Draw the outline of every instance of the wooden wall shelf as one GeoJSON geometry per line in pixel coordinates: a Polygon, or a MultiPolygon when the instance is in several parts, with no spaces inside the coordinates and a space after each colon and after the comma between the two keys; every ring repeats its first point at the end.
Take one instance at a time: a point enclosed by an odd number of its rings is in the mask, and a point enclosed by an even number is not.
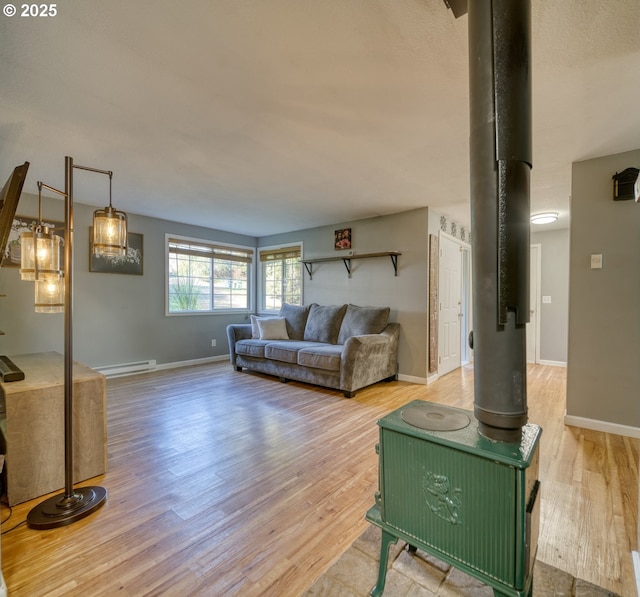
{"type": "Polygon", "coordinates": [[[392,251],[388,252],[382,252],[363,254],[348,255],[332,257],[309,259],[300,260],[305,266],[311,281],[313,273],[313,264],[317,263],[341,261],[343,262],[348,273],[348,277],[351,278],[351,260],[377,258],[386,257],[390,257],[394,270],[394,275],[397,276],[398,260],[398,256],[402,254],[399,252],[392,251]]]}

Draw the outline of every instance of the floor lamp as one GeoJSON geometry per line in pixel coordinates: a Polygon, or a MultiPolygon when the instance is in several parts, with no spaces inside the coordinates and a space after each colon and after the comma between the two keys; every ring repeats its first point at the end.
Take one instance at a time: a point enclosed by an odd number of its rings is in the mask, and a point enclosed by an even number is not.
{"type": "Polygon", "coordinates": [[[103,487],[93,486],[74,488],[73,477],[73,260],[73,170],[79,169],[108,175],[110,180],[109,208],[94,211],[93,236],[92,246],[99,254],[121,255],[126,253],[127,219],[124,213],[113,209],[111,205],[111,184],[112,172],[74,165],[72,158],[67,156],[65,160],[65,192],[38,182],[39,189],[46,188],[65,197],[64,258],[64,274],[59,276],[58,285],[64,280],[64,295],[62,307],[60,303],[61,293],[53,292],[55,276],[50,274],[53,268],[44,263],[45,251],[39,252],[38,242],[43,238],[48,241],[49,230],[41,227],[42,221],[36,226],[31,234],[31,253],[23,246],[23,254],[33,262],[33,278],[36,282],[36,311],[57,312],[64,309],[64,411],[65,485],[64,493],[48,498],[33,508],[27,515],[27,523],[33,529],[48,529],[68,525],[91,514],[106,502],[107,492],[103,487]],[[39,295],[39,286],[42,282],[49,289],[39,295]],[[40,272],[50,272],[41,276],[40,272]]]}

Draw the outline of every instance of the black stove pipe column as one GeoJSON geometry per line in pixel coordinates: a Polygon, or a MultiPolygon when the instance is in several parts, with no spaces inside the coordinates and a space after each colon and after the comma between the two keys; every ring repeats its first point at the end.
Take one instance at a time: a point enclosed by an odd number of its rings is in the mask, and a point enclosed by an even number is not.
{"type": "Polygon", "coordinates": [[[468,4],[469,35],[470,102],[471,227],[473,238],[473,274],[475,414],[482,434],[491,439],[502,441],[519,441],[522,427],[527,421],[526,380],[526,346],[525,327],[529,317],[529,264],[530,172],[532,164],[531,133],[530,0],[471,0],[468,4]]]}

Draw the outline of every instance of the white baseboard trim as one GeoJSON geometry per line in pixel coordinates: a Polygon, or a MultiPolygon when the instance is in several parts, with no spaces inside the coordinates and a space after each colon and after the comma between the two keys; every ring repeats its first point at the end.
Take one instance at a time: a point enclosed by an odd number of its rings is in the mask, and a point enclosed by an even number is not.
{"type": "Polygon", "coordinates": [[[544,365],[562,367],[567,367],[567,363],[565,362],[559,361],[543,360],[539,360],[537,364],[544,365]]]}
{"type": "Polygon", "coordinates": [[[402,374],[398,374],[398,380],[401,381],[418,384],[425,385],[427,384],[427,379],[422,377],[411,376],[402,374]]]}
{"type": "Polygon", "coordinates": [[[565,425],[573,426],[598,431],[636,438],[640,438],[640,428],[619,424],[580,417],[565,414],[564,421],[565,425]]]}
{"type": "Polygon", "coordinates": [[[148,361],[154,366],[146,368],[141,367],[137,368],[126,365],[99,367],[93,367],[94,370],[102,372],[108,378],[124,377],[134,375],[138,375],[155,371],[171,369],[220,361],[229,361],[229,354],[183,361],[158,364],[154,361],[148,361]]]}
{"type": "Polygon", "coordinates": [[[134,362],[97,367],[93,368],[108,378],[125,376],[138,373],[144,373],[152,371],[156,369],[156,360],[145,360],[134,362]]]}
{"type": "Polygon", "coordinates": [[[632,551],[632,556],[634,567],[636,583],[637,591],[639,597],[640,597],[640,553],[636,551],[632,551]]]}
{"type": "Polygon", "coordinates": [[[223,361],[229,361],[230,357],[231,356],[228,354],[216,356],[175,362],[159,364],[156,368],[158,370],[162,370],[178,368],[209,363],[223,361]]]}

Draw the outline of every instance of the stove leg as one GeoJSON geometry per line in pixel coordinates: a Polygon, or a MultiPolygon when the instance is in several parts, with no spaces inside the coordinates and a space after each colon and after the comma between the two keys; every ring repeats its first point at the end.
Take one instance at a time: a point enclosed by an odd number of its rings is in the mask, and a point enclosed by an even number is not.
{"type": "Polygon", "coordinates": [[[384,590],[386,579],[389,550],[389,546],[397,542],[398,538],[383,530],[382,531],[379,569],[379,571],[377,583],[370,593],[370,597],[381,597],[384,590]]]}

